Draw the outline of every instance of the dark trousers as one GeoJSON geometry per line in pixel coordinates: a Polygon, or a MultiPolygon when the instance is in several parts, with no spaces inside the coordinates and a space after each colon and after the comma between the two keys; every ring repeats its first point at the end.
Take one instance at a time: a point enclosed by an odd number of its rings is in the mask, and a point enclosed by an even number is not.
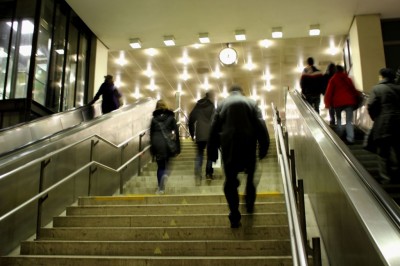
{"type": "MultiPolygon", "coordinates": [[[[238,189],[240,182],[237,177],[239,171],[235,170],[235,166],[225,165],[224,167],[225,173],[226,179],[225,177],[224,190],[225,195],[230,211],[230,216],[231,222],[238,222],[241,216],[239,209],[239,198],[238,189]]],[[[246,193],[245,199],[248,212],[252,212],[253,210],[256,197],[256,187],[254,183],[254,179],[255,165],[250,169],[246,169],[247,176],[245,193],[246,193]]]]}
{"type": "MultiPolygon", "coordinates": [[[[200,141],[196,142],[197,147],[197,151],[195,165],[195,175],[200,177],[201,175],[202,166],[203,162],[204,155],[204,151],[207,145],[207,141],[200,141]]],[[[207,159],[206,166],[206,175],[211,175],[213,174],[212,161],[207,159]]]]}
{"type": "Polygon", "coordinates": [[[379,171],[381,179],[399,182],[400,180],[400,140],[393,138],[385,138],[377,140],[377,144],[378,148],[377,150],[379,157],[379,171]]]}
{"type": "Polygon", "coordinates": [[[306,101],[313,107],[315,111],[319,114],[320,110],[319,111],[320,101],[320,97],[319,93],[318,95],[313,95],[307,94],[306,96],[305,94],[306,101]]]}

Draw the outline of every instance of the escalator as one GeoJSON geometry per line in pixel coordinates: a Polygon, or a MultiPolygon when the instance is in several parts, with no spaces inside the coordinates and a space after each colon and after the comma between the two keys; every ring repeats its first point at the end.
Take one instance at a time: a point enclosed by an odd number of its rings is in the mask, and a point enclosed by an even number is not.
{"type": "Polygon", "coordinates": [[[364,167],[368,172],[381,186],[390,196],[396,203],[400,205],[400,183],[387,183],[383,181],[380,177],[379,172],[378,155],[364,149],[364,142],[366,135],[364,131],[356,127],[355,130],[355,143],[352,145],[348,145],[348,147],[357,159],[364,167]]]}

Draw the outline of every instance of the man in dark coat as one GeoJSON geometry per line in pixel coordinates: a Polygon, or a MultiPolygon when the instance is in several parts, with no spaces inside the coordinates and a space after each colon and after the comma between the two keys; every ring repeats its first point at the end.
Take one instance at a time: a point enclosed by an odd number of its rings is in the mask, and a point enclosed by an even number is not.
{"type": "Polygon", "coordinates": [[[102,97],[102,113],[105,114],[117,109],[120,107],[119,98],[120,100],[121,95],[117,88],[115,87],[113,77],[114,76],[108,75],[104,77],[105,79],[104,83],[101,85],[98,91],[95,96],[91,102],[89,102],[90,105],[94,104],[99,98],[101,95],[102,97]]]}
{"type": "Polygon", "coordinates": [[[237,176],[239,172],[243,172],[247,173],[246,191],[246,207],[248,213],[253,213],[256,196],[256,188],[254,182],[254,174],[256,167],[256,151],[258,142],[259,155],[259,159],[263,159],[266,155],[269,147],[269,135],[263,118],[260,110],[254,101],[244,96],[241,87],[235,85],[231,88],[229,96],[217,107],[211,128],[208,146],[208,156],[212,161],[216,161],[218,157],[218,149],[221,148],[225,174],[224,192],[230,209],[229,217],[232,229],[240,226],[241,215],[239,211],[239,204],[238,187],[240,184],[237,176]]]}
{"type": "Polygon", "coordinates": [[[394,84],[395,75],[394,71],[387,68],[382,68],[379,73],[381,78],[379,83],[373,87],[368,102],[368,111],[371,118],[374,122],[369,140],[370,141],[374,142],[374,144],[369,143],[370,146],[376,146],[379,157],[381,183],[398,182],[400,181],[400,172],[399,168],[400,158],[400,126],[400,85],[394,84]]]}
{"type": "MultiPolygon", "coordinates": [[[[202,168],[203,158],[204,151],[207,145],[212,119],[215,111],[214,102],[213,104],[214,96],[213,91],[208,91],[204,98],[200,99],[196,104],[189,116],[189,130],[192,140],[195,140],[197,147],[197,151],[195,163],[195,171],[196,185],[199,185],[201,181],[201,172],[202,168]]],[[[211,181],[213,174],[212,161],[207,159],[206,168],[206,178],[211,181]]]]}
{"type": "Polygon", "coordinates": [[[306,100],[314,109],[318,113],[320,112],[319,108],[320,104],[320,96],[324,89],[323,80],[323,75],[319,69],[314,66],[314,60],[311,56],[307,60],[307,65],[304,69],[300,81],[300,86],[302,90],[302,95],[306,100]]]}

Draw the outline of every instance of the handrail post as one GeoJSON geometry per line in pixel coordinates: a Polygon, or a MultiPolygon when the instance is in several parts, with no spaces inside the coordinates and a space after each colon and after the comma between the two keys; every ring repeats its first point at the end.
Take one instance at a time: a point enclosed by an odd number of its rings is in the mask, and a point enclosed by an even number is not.
{"type": "MultiPolygon", "coordinates": [[[[290,166],[292,182],[293,188],[295,188],[295,190],[299,190],[298,189],[296,185],[296,171],[295,154],[294,149],[292,149],[291,148],[289,157],[290,161],[290,166]]],[[[295,193],[295,197],[297,203],[298,200],[298,193],[295,193]]]]}
{"type": "MultiPolygon", "coordinates": [[[[91,194],[91,188],[92,174],[97,171],[97,167],[96,166],[93,170],[91,165],[89,168],[88,189],[88,196],[92,195],[91,194]]],[[[93,160],[94,152],[94,148],[99,142],[98,140],[96,141],[92,139],[91,142],[90,155],[89,162],[92,162],[93,160]]]]}
{"type": "MultiPolygon", "coordinates": [[[[38,201],[37,214],[36,233],[36,239],[40,239],[40,233],[42,217],[42,205],[44,201],[48,198],[48,194],[45,195],[47,196],[40,197],[38,201]]],[[[43,190],[44,180],[45,169],[49,163],[50,163],[51,159],[47,160],[45,160],[41,162],[40,174],[39,179],[39,192],[40,194],[43,190]]]]}
{"type": "MultiPolygon", "coordinates": [[[[119,180],[120,178],[119,183],[120,183],[119,186],[121,188],[119,188],[121,196],[123,193],[123,172],[121,169],[121,172],[119,174],[119,180]]],[[[123,163],[123,154],[125,149],[128,145],[128,143],[127,143],[121,147],[120,160],[120,164],[122,167],[123,163]]],[[[124,169],[126,169],[125,167],[124,169]]]]}
{"type": "Polygon", "coordinates": [[[314,237],[316,238],[312,238],[312,250],[313,256],[312,254],[313,260],[313,266],[322,266],[321,255],[320,238],[318,237],[314,237]]]}
{"type": "MultiPolygon", "coordinates": [[[[142,140],[143,136],[147,133],[144,132],[143,133],[139,135],[139,143],[138,147],[139,145],[138,149],[139,153],[142,152],[143,148],[142,147],[142,140]]],[[[142,156],[141,154],[138,158],[138,176],[142,175],[141,174],[141,156],[142,156]]]]}
{"type": "Polygon", "coordinates": [[[307,241],[307,236],[306,221],[305,208],[304,193],[304,189],[303,180],[301,179],[299,179],[297,189],[298,187],[298,198],[299,212],[300,218],[301,228],[303,235],[303,241],[306,245],[307,241]]]}

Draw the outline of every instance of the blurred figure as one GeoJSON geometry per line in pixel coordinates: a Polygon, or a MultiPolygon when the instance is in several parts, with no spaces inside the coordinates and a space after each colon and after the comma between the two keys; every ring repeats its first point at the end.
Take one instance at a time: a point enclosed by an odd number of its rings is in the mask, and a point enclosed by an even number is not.
{"type": "Polygon", "coordinates": [[[105,114],[115,110],[119,108],[120,106],[119,99],[120,101],[121,95],[121,94],[115,86],[114,83],[113,76],[109,75],[105,75],[107,76],[104,76],[105,80],[99,89],[92,101],[89,102],[89,106],[93,104],[98,100],[101,95],[102,97],[102,113],[105,114]]]}
{"type": "MultiPolygon", "coordinates": [[[[192,140],[195,140],[197,147],[197,152],[195,162],[195,170],[194,168],[196,185],[200,185],[202,177],[201,172],[202,172],[202,168],[204,151],[207,145],[212,119],[215,111],[214,102],[214,91],[208,91],[205,95],[205,97],[199,100],[194,107],[189,116],[189,130],[192,140]]],[[[206,176],[207,180],[213,180],[213,174],[212,161],[207,158],[206,169],[206,176]]]]}
{"type": "Polygon", "coordinates": [[[344,71],[343,67],[337,64],[336,68],[336,72],[330,80],[326,91],[324,100],[326,108],[334,107],[335,111],[337,123],[337,129],[339,136],[343,137],[344,130],[343,126],[341,122],[341,115],[342,111],[345,111],[346,119],[346,124],[345,128],[346,132],[346,136],[344,140],[347,144],[354,144],[354,128],[352,123],[353,117],[353,112],[356,105],[357,105],[359,93],[356,89],[352,81],[344,71]]]}
{"type": "Polygon", "coordinates": [[[150,127],[150,140],[151,146],[150,150],[152,155],[156,158],[157,166],[158,166],[157,173],[158,188],[156,192],[158,194],[165,194],[165,184],[169,174],[169,170],[168,166],[170,158],[180,153],[180,143],[179,132],[173,111],[169,110],[167,105],[163,100],[159,100],[156,105],[155,111],[153,112],[153,116],[150,127]]]}
{"type": "Polygon", "coordinates": [[[379,170],[382,183],[396,182],[400,182],[400,172],[399,168],[400,160],[400,92],[400,85],[395,83],[395,73],[392,69],[384,68],[379,71],[380,77],[379,83],[373,87],[368,101],[367,108],[370,116],[374,123],[368,140],[374,142],[373,144],[369,144],[377,147],[377,152],[379,156],[379,170]]]}
{"type": "Polygon", "coordinates": [[[400,85],[400,66],[397,70],[395,80],[395,84],[396,84],[400,85]]]}
{"type": "MultiPolygon", "coordinates": [[[[328,84],[331,78],[332,78],[336,71],[336,67],[334,63],[330,63],[327,68],[326,71],[323,76],[323,95],[325,95],[328,84]]],[[[335,111],[333,107],[330,107],[329,109],[330,125],[334,126],[336,124],[335,119],[335,111]]]]}
{"type": "Polygon", "coordinates": [[[259,151],[258,157],[261,161],[267,154],[270,141],[268,132],[260,110],[254,101],[244,96],[241,87],[234,85],[230,90],[230,94],[224,101],[220,103],[216,110],[210,132],[208,147],[208,155],[210,160],[216,161],[218,157],[218,149],[221,148],[223,165],[224,165],[225,176],[224,191],[230,210],[229,218],[232,228],[236,228],[240,227],[241,214],[239,210],[239,201],[238,188],[240,183],[237,177],[239,172],[244,172],[247,174],[246,189],[246,208],[248,213],[253,213],[256,196],[256,187],[254,183],[254,175],[256,167],[256,155],[257,143],[259,151]]]}
{"type": "Polygon", "coordinates": [[[323,90],[323,76],[320,70],[314,66],[314,59],[310,56],[307,60],[307,65],[304,69],[300,81],[300,86],[302,90],[302,94],[308,103],[313,107],[315,111],[319,114],[320,98],[321,94],[323,90]]]}

